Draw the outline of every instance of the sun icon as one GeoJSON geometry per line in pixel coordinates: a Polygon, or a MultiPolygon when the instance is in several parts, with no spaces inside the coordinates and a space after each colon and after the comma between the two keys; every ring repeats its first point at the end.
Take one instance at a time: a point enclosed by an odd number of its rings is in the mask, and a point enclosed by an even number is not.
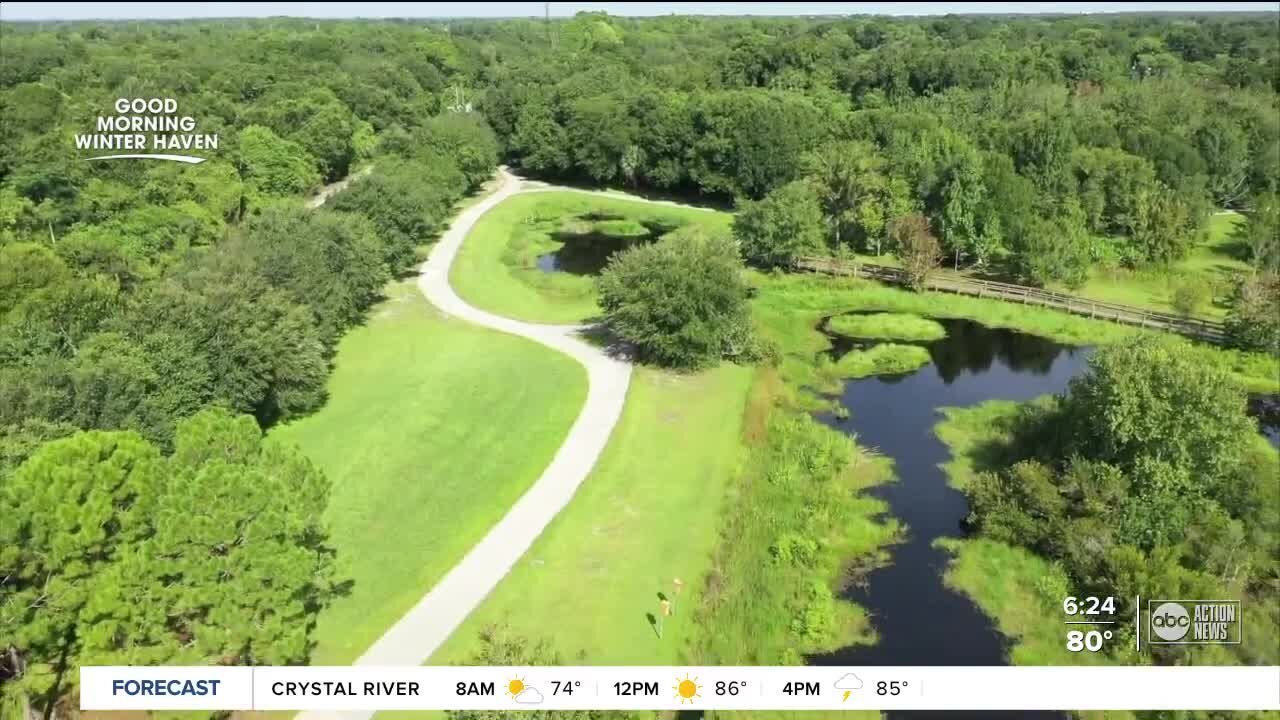
{"type": "Polygon", "coordinates": [[[684,679],[677,678],[677,684],[673,687],[676,697],[683,703],[693,703],[695,698],[701,697],[699,693],[700,688],[696,681],[697,677],[690,677],[687,673],[684,679]]]}
{"type": "Polygon", "coordinates": [[[513,699],[526,689],[526,686],[522,678],[518,677],[514,677],[507,683],[507,692],[513,699]]]}

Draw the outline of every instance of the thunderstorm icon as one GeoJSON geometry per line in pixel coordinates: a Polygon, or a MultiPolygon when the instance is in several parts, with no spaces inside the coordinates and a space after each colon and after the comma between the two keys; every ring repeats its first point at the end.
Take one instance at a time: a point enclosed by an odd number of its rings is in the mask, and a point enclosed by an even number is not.
{"type": "Polygon", "coordinates": [[[834,683],[834,687],[838,690],[843,690],[842,702],[847,701],[853,691],[863,688],[863,683],[859,677],[852,673],[847,673],[842,676],[834,683]]]}

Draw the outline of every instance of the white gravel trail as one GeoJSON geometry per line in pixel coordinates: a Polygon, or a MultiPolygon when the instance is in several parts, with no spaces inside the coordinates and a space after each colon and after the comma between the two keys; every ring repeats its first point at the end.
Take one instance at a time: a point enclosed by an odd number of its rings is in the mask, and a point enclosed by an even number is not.
{"type": "MultiPolygon", "coordinates": [[[[496,586],[574,494],[596,464],[621,414],[633,366],[623,357],[615,357],[579,338],[586,326],[534,324],[495,315],[466,304],[449,285],[449,270],[466,236],[481,216],[509,197],[526,190],[521,179],[500,168],[498,190],[461,213],[431,251],[419,274],[418,285],[425,297],[442,312],[480,326],[531,339],[572,357],[586,368],[589,386],[586,401],[563,443],[543,473],[488,533],[423,597],[352,664],[359,666],[417,666],[425,662],[496,586]]],[[[300,712],[297,720],[363,720],[372,716],[373,711],[329,712],[300,712]]],[[[519,442],[519,428],[512,428],[512,442],[519,442]]]]}

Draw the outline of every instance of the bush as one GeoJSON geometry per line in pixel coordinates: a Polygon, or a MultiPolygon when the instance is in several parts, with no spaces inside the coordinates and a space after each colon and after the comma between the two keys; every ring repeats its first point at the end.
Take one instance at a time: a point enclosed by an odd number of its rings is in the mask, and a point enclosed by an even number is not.
{"type": "Polygon", "coordinates": [[[818,541],[792,532],[787,532],[778,537],[770,548],[770,553],[779,564],[806,567],[812,567],[816,561],[819,548],[818,541]]]}
{"type": "Polygon", "coordinates": [[[1171,302],[1177,313],[1186,317],[1192,317],[1209,301],[1211,293],[1210,288],[1202,282],[1188,281],[1177,284],[1172,293],[1171,302]]]}
{"type": "Polygon", "coordinates": [[[835,631],[837,623],[835,597],[824,582],[815,578],[810,581],[803,600],[799,603],[791,624],[792,631],[804,644],[817,646],[826,643],[835,631]]]}
{"type": "Polygon", "coordinates": [[[890,222],[888,231],[892,246],[896,247],[898,256],[902,263],[912,289],[921,290],[925,288],[929,276],[940,264],[942,257],[941,245],[931,230],[929,220],[918,212],[897,218],[890,222]]]}
{"type": "Polygon", "coordinates": [[[675,232],[657,243],[633,247],[613,256],[597,283],[608,324],[619,336],[635,345],[643,357],[663,365],[680,368],[697,368],[711,365],[723,357],[754,358],[758,355],[750,326],[746,284],[742,277],[743,264],[732,241],[724,236],[706,236],[695,230],[675,232]]]}
{"type": "Polygon", "coordinates": [[[1247,350],[1268,352],[1280,357],[1280,275],[1267,273],[1258,275],[1241,281],[1234,290],[1230,302],[1231,308],[1224,323],[1224,329],[1227,341],[1231,346],[1247,350]]]}

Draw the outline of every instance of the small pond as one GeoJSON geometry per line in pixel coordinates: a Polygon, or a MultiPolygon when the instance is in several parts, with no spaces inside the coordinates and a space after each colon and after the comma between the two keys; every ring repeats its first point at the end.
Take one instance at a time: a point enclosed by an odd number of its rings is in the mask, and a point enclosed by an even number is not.
{"type": "Polygon", "coordinates": [[[538,256],[535,267],[544,272],[561,272],[579,275],[596,275],[603,269],[612,255],[634,245],[652,242],[675,229],[676,225],[652,220],[628,220],[619,215],[600,213],[587,213],[576,218],[548,235],[561,246],[555,250],[538,256]]]}

